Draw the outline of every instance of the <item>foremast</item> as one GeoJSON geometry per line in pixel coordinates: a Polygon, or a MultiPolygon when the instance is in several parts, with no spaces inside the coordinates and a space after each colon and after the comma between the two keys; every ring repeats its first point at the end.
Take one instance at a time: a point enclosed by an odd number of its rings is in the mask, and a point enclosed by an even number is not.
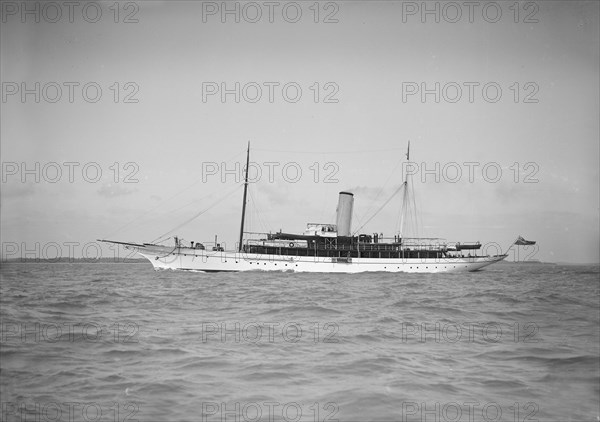
{"type": "MultiPolygon", "coordinates": [[[[403,230],[406,211],[407,207],[408,193],[407,194],[408,186],[408,170],[406,169],[404,176],[403,187],[404,187],[403,191],[403,195],[401,213],[401,217],[399,231],[399,236],[401,240],[403,237],[403,230]]],[[[410,141],[408,141],[407,153],[406,154],[407,164],[410,160],[409,156],[410,152],[410,141]]],[[[408,166],[404,167],[407,168],[408,166]]]]}
{"type": "Polygon", "coordinates": [[[241,221],[239,237],[239,244],[238,251],[242,253],[244,227],[246,207],[247,197],[248,180],[249,160],[249,154],[250,142],[248,142],[247,151],[247,156],[245,173],[244,186],[243,200],[242,209],[241,221]]]}

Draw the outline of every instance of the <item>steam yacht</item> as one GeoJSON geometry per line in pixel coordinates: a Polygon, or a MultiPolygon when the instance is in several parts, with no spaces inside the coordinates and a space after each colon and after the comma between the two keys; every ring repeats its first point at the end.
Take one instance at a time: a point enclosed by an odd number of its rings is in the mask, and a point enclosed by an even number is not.
{"type": "MultiPolygon", "coordinates": [[[[148,259],[156,270],[166,269],[209,272],[232,271],[281,271],[338,273],[379,272],[397,272],[420,273],[475,271],[507,258],[507,254],[487,255],[480,253],[481,246],[479,242],[449,243],[437,238],[406,238],[400,233],[390,238],[384,237],[382,233],[356,233],[352,231],[352,220],[354,204],[354,193],[343,191],[339,193],[335,223],[308,223],[303,233],[266,233],[257,235],[244,232],[247,196],[249,159],[250,149],[248,145],[246,164],[239,240],[236,250],[226,250],[216,242],[211,246],[192,242],[184,244],[177,236],[173,245],[149,243],[135,243],[106,240],[101,241],[122,245],[148,259]]],[[[520,237],[513,244],[535,244],[520,237]]],[[[407,186],[407,175],[402,186],[406,196],[407,186]]],[[[406,155],[409,160],[410,148],[406,155]]]]}

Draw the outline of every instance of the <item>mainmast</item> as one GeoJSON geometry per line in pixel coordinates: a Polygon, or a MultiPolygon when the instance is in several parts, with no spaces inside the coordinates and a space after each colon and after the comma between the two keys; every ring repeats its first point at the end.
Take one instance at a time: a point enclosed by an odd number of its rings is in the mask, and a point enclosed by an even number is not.
{"type": "MultiPolygon", "coordinates": [[[[407,169],[405,172],[403,186],[404,184],[403,198],[402,202],[401,217],[399,235],[400,239],[402,239],[403,232],[403,228],[405,216],[407,204],[407,193],[408,185],[407,183],[408,173],[407,169]]],[[[409,156],[410,152],[410,141],[408,141],[407,153],[406,154],[407,164],[410,160],[409,156]]]]}
{"type": "Polygon", "coordinates": [[[239,240],[239,252],[242,252],[243,240],[244,225],[245,219],[245,215],[247,196],[248,181],[249,159],[249,154],[250,142],[248,142],[247,153],[246,167],[245,171],[244,188],[243,200],[242,211],[240,231],[239,240]]]}

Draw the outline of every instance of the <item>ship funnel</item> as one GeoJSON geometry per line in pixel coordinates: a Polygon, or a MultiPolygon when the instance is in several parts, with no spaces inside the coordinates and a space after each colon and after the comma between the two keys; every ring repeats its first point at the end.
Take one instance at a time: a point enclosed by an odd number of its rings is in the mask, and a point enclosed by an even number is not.
{"type": "Polygon", "coordinates": [[[337,209],[337,218],[336,222],[337,228],[337,232],[338,236],[351,236],[351,223],[353,211],[353,194],[348,192],[340,192],[339,197],[337,209]]]}

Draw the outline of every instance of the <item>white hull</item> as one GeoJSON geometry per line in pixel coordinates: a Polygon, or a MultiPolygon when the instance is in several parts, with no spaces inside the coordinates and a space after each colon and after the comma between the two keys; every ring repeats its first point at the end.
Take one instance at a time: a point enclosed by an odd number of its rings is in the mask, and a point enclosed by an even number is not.
{"type": "Polygon", "coordinates": [[[168,269],[173,270],[204,271],[208,272],[225,271],[235,272],[242,271],[281,271],[304,272],[337,273],[381,272],[428,273],[443,272],[458,272],[475,271],[494,263],[503,260],[508,255],[501,255],[481,257],[444,258],[390,259],[360,258],[352,258],[351,262],[334,262],[335,258],[325,257],[292,256],[276,255],[254,254],[227,251],[211,251],[186,248],[178,248],[154,245],[132,245],[127,247],[132,249],[149,260],[156,270],[168,269]]]}

